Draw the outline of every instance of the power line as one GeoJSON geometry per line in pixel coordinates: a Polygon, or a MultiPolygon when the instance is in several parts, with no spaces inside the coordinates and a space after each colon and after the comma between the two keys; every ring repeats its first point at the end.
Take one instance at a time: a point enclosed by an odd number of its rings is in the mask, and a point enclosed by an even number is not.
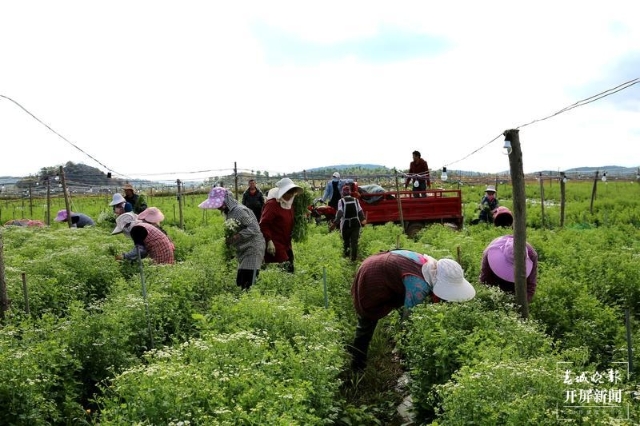
{"type": "Polygon", "coordinates": [[[4,98],[15,104],[34,119],[44,126],[59,137],[79,151],[94,161],[99,164],[107,170],[115,174],[126,177],[128,176],[116,172],[104,164],[72,142],[60,134],[33,114],[19,103],[11,98],[4,95],[0,94],[0,97],[4,98]]]}
{"type": "MultiPolygon", "coordinates": [[[[636,84],[640,83],[640,78],[635,78],[633,79],[601,92],[578,101],[565,107],[558,111],[542,118],[536,119],[515,128],[516,129],[520,129],[529,125],[547,120],[578,107],[586,105],[609,96],[626,89],[636,84]]],[[[502,131],[500,134],[467,155],[455,161],[445,164],[446,167],[464,160],[475,154],[504,135],[502,131]]]]}

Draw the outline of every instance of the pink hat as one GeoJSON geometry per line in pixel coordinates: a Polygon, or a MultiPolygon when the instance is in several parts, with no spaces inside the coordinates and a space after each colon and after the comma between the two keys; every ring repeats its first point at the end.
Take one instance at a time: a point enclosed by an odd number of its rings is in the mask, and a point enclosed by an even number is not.
{"type": "Polygon", "coordinates": [[[512,226],[513,222],[513,214],[508,208],[503,206],[498,206],[493,212],[493,218],[495,226],[503,226],[508,227],[512,226]]]}
{"type": "Polygon", "coordinates": [[[227,193],[227,189],[223,187],[213,187],[210,191],[208,199],[199,204],[199,207],[203,209],[217,209],[221,207],[224,203],[225,197],[227,193]]]}
{"type": "Polygon", "coordinates": [[[67,210],[65,209],[61,209],[63,210],[58,211],[56,218],[54,220],[58,222],[61,222],[67,220],[67,210]]]}
{"type": "Polygon", "coordinates": [[[162,212],[156,207],[149,207],[141,212],[138,216],[138,220],[143,220],[150,223],[158,224],[164,220],[164,216],[162,212]]]}
{"type": "MultiPolygon", "coordinates": [[[[506,235],[497,238],[492,241],[486,249],[488,262],[491,269],[499,278],[509,282],[515,282],[514,251],[514,240],[513,235],[506,235]]],[[[528,250],[525,249],[526,258],[525,261],[526,276],[529,276],[533,268],[533,263],[528,254],[528,250]]]]}

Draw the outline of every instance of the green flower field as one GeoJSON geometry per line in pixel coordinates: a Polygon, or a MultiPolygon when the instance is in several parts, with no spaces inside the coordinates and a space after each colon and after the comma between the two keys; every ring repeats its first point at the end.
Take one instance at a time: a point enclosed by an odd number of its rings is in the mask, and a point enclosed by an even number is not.
{"type": "MultiPolygon", "coordinates": [[[[460,231],[434,224],[409,239],[399,225],[365,226],[360,239],[359,260],[380,251],[401,248],[458,260],[477,291],[476,299],[464,304],[424,304],[414,308],[406,320],[395,311],[381,321],[371,346],[369,366],[362,375],[350,372],[347,349],[357,323],[350,296],[350,286],[358,264],[342,257],[341,235],[305,219],[306,207],[318,195],[309,189],[296,200],[295,274],[288,274],[273,264],[262,270],[255,285],[246,293],[235,285],[236,261],[227,254],[223,216],[217,211],[204,211],[197,207],[207,194],[184,195],[181,227],[177,197],[148,196],[148,205],[158,207],[166,214],[163,226],[175,244],[176,265],[157,266],[144,259],[141,264],[116,261],[114,256],[134,246],[124,235],[110,235],[115,223],[107,195],[72,199],[72,210],[93,216],[97,223],[94,228],[72,229],[57,221],[45,228],[0,227],[1,257],[10,306],[0,325],[0,425],[320,425],[631,425],[640,424],[638,387],[640,331],[640,183],[617,181],[600,183],[592,206],[592,182],[567,182],[564,226],[560,228],[560,184],[552,181],[544,185],[544,216],[537,182],[527,185],[527,239],[539,254],[538,283],[527,321],[520,318],[513,297],[478,283],[482,251],[491,240],[511,230],[471,224],[485,186],[462,186],[466,224],[460,231]],[[410,417],[398,415],[398,404],[411,400],[410,417]],[[399,388],[397,379],[408,378],[399,388]]],[[[0,200],[0,222],[29,216],[30,209],[22,200],[0,200]]],[[[498,186],[500,204],[512,208],[509,185],[498,186]]],[[[40,199],[31,208],[34,219],[43,220],[47,203],[40,199]]],[[[53,199],[52,212],[65,207],[63,199],[53,199]]]]}

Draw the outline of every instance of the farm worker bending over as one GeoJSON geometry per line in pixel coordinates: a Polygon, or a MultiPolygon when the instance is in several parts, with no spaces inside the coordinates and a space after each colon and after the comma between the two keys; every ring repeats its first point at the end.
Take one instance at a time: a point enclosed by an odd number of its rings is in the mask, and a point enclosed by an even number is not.
{"type": "Polygon", "coordinates": [[[493,212],[493,221],[495,227],[502,227],[511,228],[513,224],[513,217],[512,213],[508,208],[503,206],[498,206],[493,212]]]}
{"type": "Polygon", "coordinates": [[[161,227],[161,223],[164,219],[164,215],[159,208],[155,207],[149,207],[139,214],[137,218],[140,221],[153,225],[166,235],[168,233],[161,227]]]}
{"type": "Polygon", "coordinates": [[[226,238],[225,243],[235,248],[238,261],[236,284],[243,289],[249,289],[258,277],[259,270],[262,264],[266,245],[257,220],[253,211],[233,198],[232,194],[223,187],[214,187],[210,191],[208,199],[199,204],[200,209],[219,209],[226,219],[225,226],[232,226],[232,234],[226,238]]]}
{"type": "Polygon", "coordinates": [[[346,181],[340,178],[340,172],[333,172],[332,179],[328,181],[326,185],[325,190],[321,199],[323,202],[327,202],[328,205],[337,210],[338,206],[338,202],[341,197],[341,191],[346,181]]]}
{"type": "Polygon", "coordinates": [[[141,259],[148,256],[157,264],[174,264],[174,246],[167,236],[151,224],[142,222],[137,220],[137,216],[133,213],[129,212],[118,216],[116,220],[116,226],[111,235],[123,233],[131,238],[134,243],[134,247],[130,252],[115,256],[117,260],[136,260],[139,251],[141,259]]]}
{"type": "Polygon", "coordinates": [[[294,254],[292,248],[292,234],[294,226],[295,213],[293,208],[293,204],[295,196],[302,193],[303,189],[297,185],[289,178],[284,177],[276,183],[276,187],[270,190],[264,207],[262,213],[259,225],[266,242],[266,246],[265,263],[280,263],[289,272],[294,273],[294,254]]]}
{"type": "Polygon", "coordinates": [[[358,320],[353,345],[349,349],[353,357],[351,367],[357,371],[362,371],[366,366],[368,348],[378,322],[394,309],[402,307],[408,309],[428,299],[434,302],[442,301],[458,302],[467,301],[475,298],[475,289],[464,277],[464,272],[458,263],[450,259],[437,260],[430,256],[407,250],[392,250],[392,251],[375,254],[365,259],[358,270],[351,288],[351,293],[358,320]]]}
{"type": "Polygon", "coordinates": [[[115,212],[116,217],[124,213],[133,211],[133,207],[131,203],[127,202],[122,194],[117,193],[113,195],[113,198],[110,204],[113,208],[114,214],[115,212]]]}
{"type": "MultiPolygon", "coordinates": [[[[515,283],[514,252],[513,245],[514,239],[513,235],[506,235],[494,239],[485,249],[482,256],[481,271],[479,278],[480,282],[492,286],[497,286],[503,291],[508,293],[515,294],[515,283]]],[[[537,282],[537,274],[538,254],[528,242],[526,244],[526,257],[525,262],[527,294],[527,301],[531,302],[535,294],[537,282]]]]}
{"type": "Polygon", "coordinates": [[[141,194],[135,194],[135,190],[131,184],[125,184],[123,188],[125,193],[124,197],[126,201],[132,205],[134,214],[138,214],[145,210],[147,207],[145,196],[141,194]]]}
{"type": "MultiPolygon", "coordinates": [[[[79,228],[83,228],[86,226],[94,226],[95,224],[92,218],[84,214],[71,212],[71,217],[72,227],[79,228]]],[[[54,220],[58,222],[62,222],[67,221],[68,218],[66,209],[61,209],[63,210],[58,211],[56,218],[54,220]]]]}
{"type": "Polygon", "coordinates": [[[353,261],[357,260],[358,242],[362,225],[366,223],[364,213],[359,203],[359,200],[351,196],[351,189],[349,185],[343,185],[342,190],[343,197],[339,202],[335,220],[332,226],[339,226],[343,240],[343,257],[349,257],[353,261]]]}

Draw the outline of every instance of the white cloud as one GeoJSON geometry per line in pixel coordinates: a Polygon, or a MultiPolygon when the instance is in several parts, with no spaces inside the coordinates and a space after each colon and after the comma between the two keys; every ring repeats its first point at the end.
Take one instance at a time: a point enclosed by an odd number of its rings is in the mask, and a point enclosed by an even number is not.
{"type": "MultiPolygon", "coordinates": [[[[5,18],[0,29],[0,94],[10,97],[111,169],[129,176],[200,170],[265,170],[277,173],[343,163],[370,163],[406,169],[414,149],[420,150],[432,168],[450,167],[489,172],[507,170],[509,161],[500,154],[501,140],[456,163],[503,131],[547,115],[578,100],[576,93],[594,94],[620,82],[612,65],[640,51],[640,35],[634,20],[638,7],[631,1],[584,4],[537,2],[524,7],[513,2],[477,2],[437,4],[421,2],[325,2],[312,6],[298,2],[215,3],[199,1],[180,4],[173,2],[39,2],[1,4],[0,13],[5,18]],[[332,45],[374,37],[383,25],[448,39],[451,48],[439,55],[394,62],[364,62],[356,56],[310,64],[270,65],[263,40],[255,39],[255,25],[265,24],[304,43],[332,45]]],[[[611,102],[599,101],[521,130],[525,171],[606,165],[637,166],[640,161],[640,132],[636,112],[616,110],[611,102]],[[617,141],[619,148],[612,150],[610,141],[617,141]]],[[[72,161],[98,165],[9,102],[0,97],[0,175],[36,173],[41,167],[72,161]]],[[[640,93],[640,84],[627,90],[640,93]]]]}

